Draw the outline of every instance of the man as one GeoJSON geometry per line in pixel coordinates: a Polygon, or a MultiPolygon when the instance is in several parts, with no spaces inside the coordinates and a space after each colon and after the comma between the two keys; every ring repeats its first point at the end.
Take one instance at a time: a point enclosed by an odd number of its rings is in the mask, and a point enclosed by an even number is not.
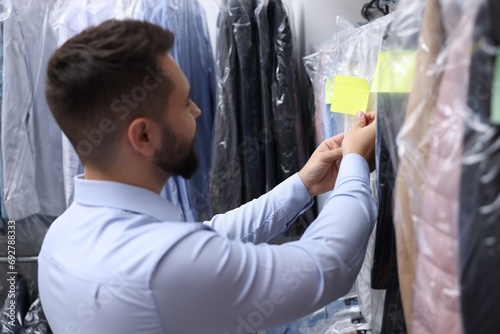
{"type": "Polygon", "coordinates": [[[56,120],[75,148],[83,163],[86,174],[76,177],[74,203],[53,224],[46,235],[39,258],[39,290],[45,313],[54,333],[176,333],[245,333],[275,326],[301,317],[335,300],[349,291],[360,268],[376,213],[369,186],[369,164],[374,155],[375,129],[374,114],[360,114],[345,139],[340,135],[327,140],[320,145],[303,169],[267,194],[241,207],[202,224],[181,222],[180,211],[158,195],[167,179],[174,174],[189,177],[195,171],[197,162],[193,146],[196,133],[196,118],[202,113],[189,97],[189,84],[180,69],[168,54],[174,38],[170,32],[146,22],[111,20],[86,30],[69,40],[54,53],[48,65],[47,100],[56,120]],[[299,241],[274,246],[266,243],[284,232],[295,218],[312,205],[312,197],[332,189],[337,184],[322,212],[299,241]]]}

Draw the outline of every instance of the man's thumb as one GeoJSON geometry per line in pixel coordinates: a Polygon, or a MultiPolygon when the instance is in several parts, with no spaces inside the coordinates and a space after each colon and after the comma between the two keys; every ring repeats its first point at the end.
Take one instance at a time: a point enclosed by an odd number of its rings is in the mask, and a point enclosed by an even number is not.
{"type": "Polygon", "coordinates": [[[366,115],[362,112],[361,111],[356,114],[356,120],[353,126],[360,128],[362,128],[366,126],[366,115]]]}

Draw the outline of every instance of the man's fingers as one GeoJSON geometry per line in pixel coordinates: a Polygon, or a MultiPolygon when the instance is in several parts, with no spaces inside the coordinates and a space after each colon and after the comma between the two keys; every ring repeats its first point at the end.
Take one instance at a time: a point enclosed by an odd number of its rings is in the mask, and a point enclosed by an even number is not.
{"type": "Polygon", "coordinates": [[[342,148],[338,148],[330,150],[321,153],[321,162],[326,163],[332,163],[337,160],[340,160],[342,157],[342,148]]]}
{"type": "Polygon", "coordinates": [[[372,111],[374,112],[370,112],[366,113],[367,123],[369,124],[375,121],[376,119],[376,111],[372,111]]]}
{"type": "Polygon", "coordinates": [[[341,146],[344,138],[344,133],[340,133],[331,138],[338,146],[339,147],[341,146]]]}
{"type": "Polygon", "coordinates": [[[367,122],[366,115],[362,112],[358,112],[357,116],[356,114],[356,118],[355,122],[352,127],[355,128],[362,128],[366,126],[367,122]]]}
{"type": "Polygon", "coordinates": [[[344,133],[340,133],[323,141],[321,145],[326,145],[330,151],[331,150],[336,149],[336,148],[341,147],[344,137],[344,133]]]}
{"type": "Polygon", "coordinates": [[[367,127],[376,128],[376,122],[371,122],[371,123],[367,125],[367,127]]]}
{"type": "Polygon", "coordinates": [[[366,128],[371,132],[373,136],[376,136],[376,122],[373,122],[366,126],[366,128]]]}

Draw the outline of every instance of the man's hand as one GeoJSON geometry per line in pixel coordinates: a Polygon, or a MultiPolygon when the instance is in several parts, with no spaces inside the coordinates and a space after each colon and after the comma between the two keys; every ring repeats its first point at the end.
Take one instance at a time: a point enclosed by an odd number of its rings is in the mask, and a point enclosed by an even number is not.
{"type": "Polygon", "coordinates": [[[338,173],[340,166],[340,162],[342,158],[342,150],[341,146],[344,138],[344,134],[339,134],[322,142],[312,155],[304,167],[299,172],[299,176],[303,182],[311,197],[313,197],[330,190],[333,189],[338,173]]]}
{"type": "Polygon", "coordinates": [[[355,153],[361,155],[368,163],[372,171],[374,170],[375,162],[375,153],[376,131],[376,113],[372,112],[365,114],[360,112],[356,117],[356,120],[352,128],[348,130],[342,145],[343,155],[344,156],[350,153],[355,153]]]}

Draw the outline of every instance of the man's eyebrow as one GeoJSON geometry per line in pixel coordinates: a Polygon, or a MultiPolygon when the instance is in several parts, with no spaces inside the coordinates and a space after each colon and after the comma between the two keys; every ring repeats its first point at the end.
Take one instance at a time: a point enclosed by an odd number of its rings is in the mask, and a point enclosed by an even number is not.
{"type": "Polygon", "coordinates": [[[189,88],[188,95],[186,99],[186,103],[187,102],[191,99],[191,88],[189,88]]]}

